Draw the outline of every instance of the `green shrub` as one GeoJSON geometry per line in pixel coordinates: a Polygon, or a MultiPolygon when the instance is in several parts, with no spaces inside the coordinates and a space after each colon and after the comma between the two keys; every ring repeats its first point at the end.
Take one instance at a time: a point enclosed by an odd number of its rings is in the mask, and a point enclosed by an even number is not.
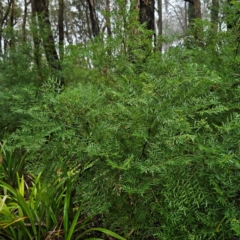
{"type": "MultiPolygon", "coordinates": [[[[0,141],[3,137],[2,134],[2,130],[5,129],[5,134],[10,133],[16,130],[20,125],[20,121],[26,118],[25,114],[20,114],[12,111],[18,107],[24,105],[29,106],[33,103],[29,100],[33,100],[33,96],[38,97],[37,91],[40,85],[41,79],[37,70],[33,63],[35,61],[31,55],[32,50],[30,45],[21,44],[14,50],[6,52],[4,57],[0,60],[0,109],[1,113],[0,118],[0,127],[1,131],[0,136],[0,141]]],[[[47,76],[47,70],[43,70],[42,74],[47,76]]]]}
{"type": "MultiPolygon", "coordinates": [[[[69,46],[63,66],[67,85],[61,94],[56,93],[54,79],[45,82],[41,88],[37,88],[33,85],[25,85],[13,94],[15,101],[11,102],[8,116],[17,116],[18,121],[10,119],[16,126],[14,131],[6,140],[7,148],[12,151],[17,150],[25,153],[25,167],[29,172],[37,174],[41,171],[44,181],[56,181],[56,173],[61,171],[61,177],[71,179],[71,186],[76,190],[73,201],[85,203],[83,214],[87,216],[99,215],[101,227],[113,230],[130,239],[146,239],[150,238],[163,239],[230,239],[239,235],[239,173],[240,101],[239,74],[239,55],[236,51],[236,37],[230,33],[219,33],[214,39],[208,23],[198,22],[207,30],[199,34],[198,42],[194,42],[173,48],[163,54],[154,51],[151,45],[150,33],[136,23],[136,15],[126,17],[123,12],[120,22],[128,26],[118,25],[114,37],[107,39],[96,39],[86,48],[69,46]],[[139,35],[132,34],[136,27],[139,35]]],[[[66,198],[67,192],[64,184],[64,193],[60,191],[66,198]]],[[[69,228],[70,223],[65,222],[64,228],[69,228]]],[[[56,211],[65,209],[56,205],[56,211]]],[[[7,94],[2,96],[7,103],[7,94]]],[[[51,192],[55,194],[55,189],[50,188],[51,192]]],[[[11,192],[18,196],[15,189],[11,192]]],[[[25,219],[20,218],[19,224],[25,219]]]]}
{"type": "Polygon", "coordinates": [[[77,193],[75,197],[80,201],[87,202],[85,212],[93,214],[102,214],[103,226],[118,231],[130,239],[145,239],[150,236],[159,239],[230,239],[237,233],[234,223],[239,221],[238,197],[239,191],[239,91],[234,78],[229,78],[228,83],[214,71],[201,63],[188,62],[192,55],[191,51],[182,49],[182,53],[175,58],[170,53],[163,56],[157,53],[148,56],[139,73],[139,68],[133,68],[123,61],[119,61],[119,65],[114,69],[125,69],[120,71],[111,70],[104,79],[100,68],[97,74],[103,80],[88,83],[84,81],[76,86],[67,88],[59,95],[44,90],[43,98],[32,107],[17,110],[29,116],[29,120],[24,121],[21,126],[8,140],[8,144],[31,153],[28,158],[28,168],[36,172],[40,169],[48,173],[48,177],[60,168],[64,175],[71,170],[76,177],[75,181],[77,193]],[[185,60],[179,60],[185,54],[185,60]]]}

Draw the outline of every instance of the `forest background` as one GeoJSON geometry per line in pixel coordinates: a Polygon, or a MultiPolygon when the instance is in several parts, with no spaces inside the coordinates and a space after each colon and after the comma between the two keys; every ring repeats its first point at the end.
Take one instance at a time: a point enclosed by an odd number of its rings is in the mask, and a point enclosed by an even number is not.
{"type": "Polygon", "coordinates": [[[157,0],[88,0],[84,1],[48,0],[2,0],[0,4],[0,182],[0,239],[67,239],[172,239],[218,239],[234,240],[240,238],[240,98],[240,2],[235,0],[229,1],[214,0],[210,1],[190,0],[167,1],[157,0]]]}

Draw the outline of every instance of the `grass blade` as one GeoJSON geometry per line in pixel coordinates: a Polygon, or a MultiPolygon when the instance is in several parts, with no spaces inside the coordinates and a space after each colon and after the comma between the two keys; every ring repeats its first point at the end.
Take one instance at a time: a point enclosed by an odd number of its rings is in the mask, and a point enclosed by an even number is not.
{"type": "Polygon", "coordinates": [[[69,213],[70,203],[71,193],[69,181],[67,181],[67,185],[64,201],[64,221],[63,219],[64,233],[65,239],[67,239],[67,237],[69,226],[69,213]]]}
{"type": "Polygon", "coordinates": [[[82,204],[78,209],[77,213],[75,214],[74,219],[71,225],[69,232],[67,236],[67,239],[65,240],[71,240],[71,238],[73,234],[78,220],[82,209],[82,204]]]}
{"type": "Polygon", "coordinates": [[[126,239],[115,233],[107,229],[101,228],[92,228],[88,230],[91,231],[99,231],[106,234],[111,236],[117,239],[122,240],[126,240],[126,239]]]}
{"type": "Polygon", "coordinates": [[[120,240],[126,240],[126,239],[115,233],[109,230],[102,228],[92,228],[90,229],[89,229],[84,232],[75,239],[76,240],[80,239],[82,237],[88,233],[92,231],[98,231],[106,234],[120,240]]]}

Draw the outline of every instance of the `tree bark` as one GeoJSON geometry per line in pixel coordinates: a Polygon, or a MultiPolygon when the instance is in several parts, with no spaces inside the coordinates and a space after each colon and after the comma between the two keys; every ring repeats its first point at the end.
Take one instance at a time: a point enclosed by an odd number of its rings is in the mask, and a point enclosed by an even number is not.
{"type": "Polygon", "coordinates": [[[40,47],[40,42],[41,42],[37,25],[37,21],[36,8],[34,0],[31,0],[32,19],[31,30],[32,28],[33,39],[34,49],[33,54],[34,52],[34,58],[37,68],[40,79],[43,81],[43,79],[41,69],[41,64],[40,47]]]}
{"type": "Polygon", "coordinates": [[[189,24],[191,25],[194,19],[200,19],[202,18],[201,11],[201,4],[200,0],[184,0],[189,3],[188,8],[188,16],[189,24]]]}
{"type": "Polygon", "coordinates": [[[155,29],[154,12],[154,0],[140,0],[139,5],[139,19],[141,24],[146,23],[146,29],[154,31],[155,29]]]}
{"type": "Polygon", "coordinates": [[[50,67],[53,71],[53,73],[59,82],[61,88],[64,84],[64,80],[61,74],[62,71],[58,55],[56,49],[53,35],[51,29],[51,24],[49,18],[49,12],[47,4],[47,0],[31,0],[34,2],[36,13],[37,13],[38,21],[39,28],[43,42],[44,49],[47,60],[50,67]]]}
{"type": "MultiPolygon", "coordinates": [[[[4,50],[6,47],[6,42],[5,40],[3,41],[2,37],[3,27],[5,22],[6,22],[10,12],[12,2],[9,0],[8,0],[8,4],[6,12],[3,14],[2,15],[3,17],[1,18],[0,25],[0,47],[1,45],[0,50],[0,55],[2,55],[4,51],[4,50]],[[4,46],[2,50],[2,46],[2,41],[3,43],[4,41],[4,46]]],[[[1,5],[2,7],[2,2],[1,5]]]]}
{"type": "Polygon", "coordinates": [[[110,0],[106,0],[106,5],[105,9],[106,11],[106,15],[105,20],[106,18],[106,24],[108,36],[111,36],[112,34],[111,28],[110,15],[110,0]]]}
{"type": "Polygon", "coordinates": [[[95,5],[94,0],[87,0],[89,7],[90,17],[92,28],[92,33],[94,37],[98,36],[100,33],[100,29],[98,20],[95,8],[95,5]]]}
{"type": "Polygon", "coordinates": [[[28,5],[32,2],[31,1],[27,2],[27,0],[24,0],[24,13],[23,17],[22,30],[23,38],[23,42],[26,42],[26,27],[27,13],[28,13],[27,10],[28,5]]]}
{"type": "Polygon", "coordinates": [[[10,27],[12,27],[13,29],[14,25],[14,19],[15,5],[15,0],[11,0],[11,8],[10,23],[10,27]]]}
{"type": "Polygon", "coordinates": [[[193,1],[190,2],[189,0],[188,5],[188,26],[191,26],[192,23],[195,18],[194,9],[194,5],[193,1]]]}
{"type": "Polygon", "coordinates": [[[88,36],[90,40],[92,37],[92,30],[90,24],[91,26],[89,16],[89,8],[86,3],[85,8],[86,22],[87,24],[88,36]]]}
{"type": "Polygon", "coordinates": [[[219,0],[212,0],[211,13],[211,21],[213,30],[217,31],[218,26],[218,22],[219,8],[219,0]]]}
{"type": "Polygon", "coordinates": [[[195,40],[199,40],[200,38],[200,34],[202,31],[202,27],[199,25],[195,25],[195,21],[196,19],[200,19],[202,18],[201,11],[201,4],[200,0],[184,0],[187,1],[189,3],[188,6],[188,19],[189,23],[188,28],[192,30],[195,40]]]}
{"type": "Polygon", "coordinates": [[[184,12],[185,10],[184,15],[184,31],[186,34],[188,22],[188,13],[187,15],[188,9],[187,3],[185,0],[184,5],[184,12]]]}
{"type": "Polygon", "coordinates": [[[59,10],[58,23],[59,39],[59,52],[61,62],[63,60],[64,52],[64,0],[59,0],[59,10]]]}
{"type": "Polygon", "coordinates": [[[202,19],[201,8],[201,1],[199,0],[194,0],[194,14],[196,19],[202,19]]]}
{"type": "MultiPolygon", "coordinates": [[[[162,0],[158,0],[158,20],[157,24],[158,28],[158,33],[159,39],[161,35],[162,36],[163,31],[162,24],[162,0]]],[[[161,39],[160,38],[159,44],[159,51],[162,52],[162,46],[161,39]]]]}

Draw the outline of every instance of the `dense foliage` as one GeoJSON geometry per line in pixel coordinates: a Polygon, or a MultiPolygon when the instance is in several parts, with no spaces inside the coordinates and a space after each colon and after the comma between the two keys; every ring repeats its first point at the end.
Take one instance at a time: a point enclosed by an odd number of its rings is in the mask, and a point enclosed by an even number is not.
{"type": "Polygon", "coordinates": [[[33,58],[26,53],[31,46],[21,45],[8,53],[8,57],[0,62],[0,105],[1,113],[0,120],[1,132],[0,177],[0,225],[4,230],[0,230],[0,236],[9,239],[58,239],[61,235],[66,239],[76,238],[110,236],[121,239],[120,235],[127,239],[234,239],[240,236],[240,142],[240,80],[239,55],[235,28],[227,32],[215,33],[208,22],[199,22],[205,30],[195,39],[190,37],[182,39],[182,44],[171,48],[163,54],[152,47],[151,32],[144,29],[144,25],[133,24],[129,25],[126,41],[126,45],[129,51],[122,47],[123,40],[120,33],[108,39],[97,38],[85,48],[81,45],[69,46],[62,65],[66,85],[63,91],[56,90],[56,81],[46,69],[44,73],[44,83],[40,85],[39,72],[31,65],[33,58]],[[131,35],[131,26],[138,26],[139,36],[131,35]]]}

